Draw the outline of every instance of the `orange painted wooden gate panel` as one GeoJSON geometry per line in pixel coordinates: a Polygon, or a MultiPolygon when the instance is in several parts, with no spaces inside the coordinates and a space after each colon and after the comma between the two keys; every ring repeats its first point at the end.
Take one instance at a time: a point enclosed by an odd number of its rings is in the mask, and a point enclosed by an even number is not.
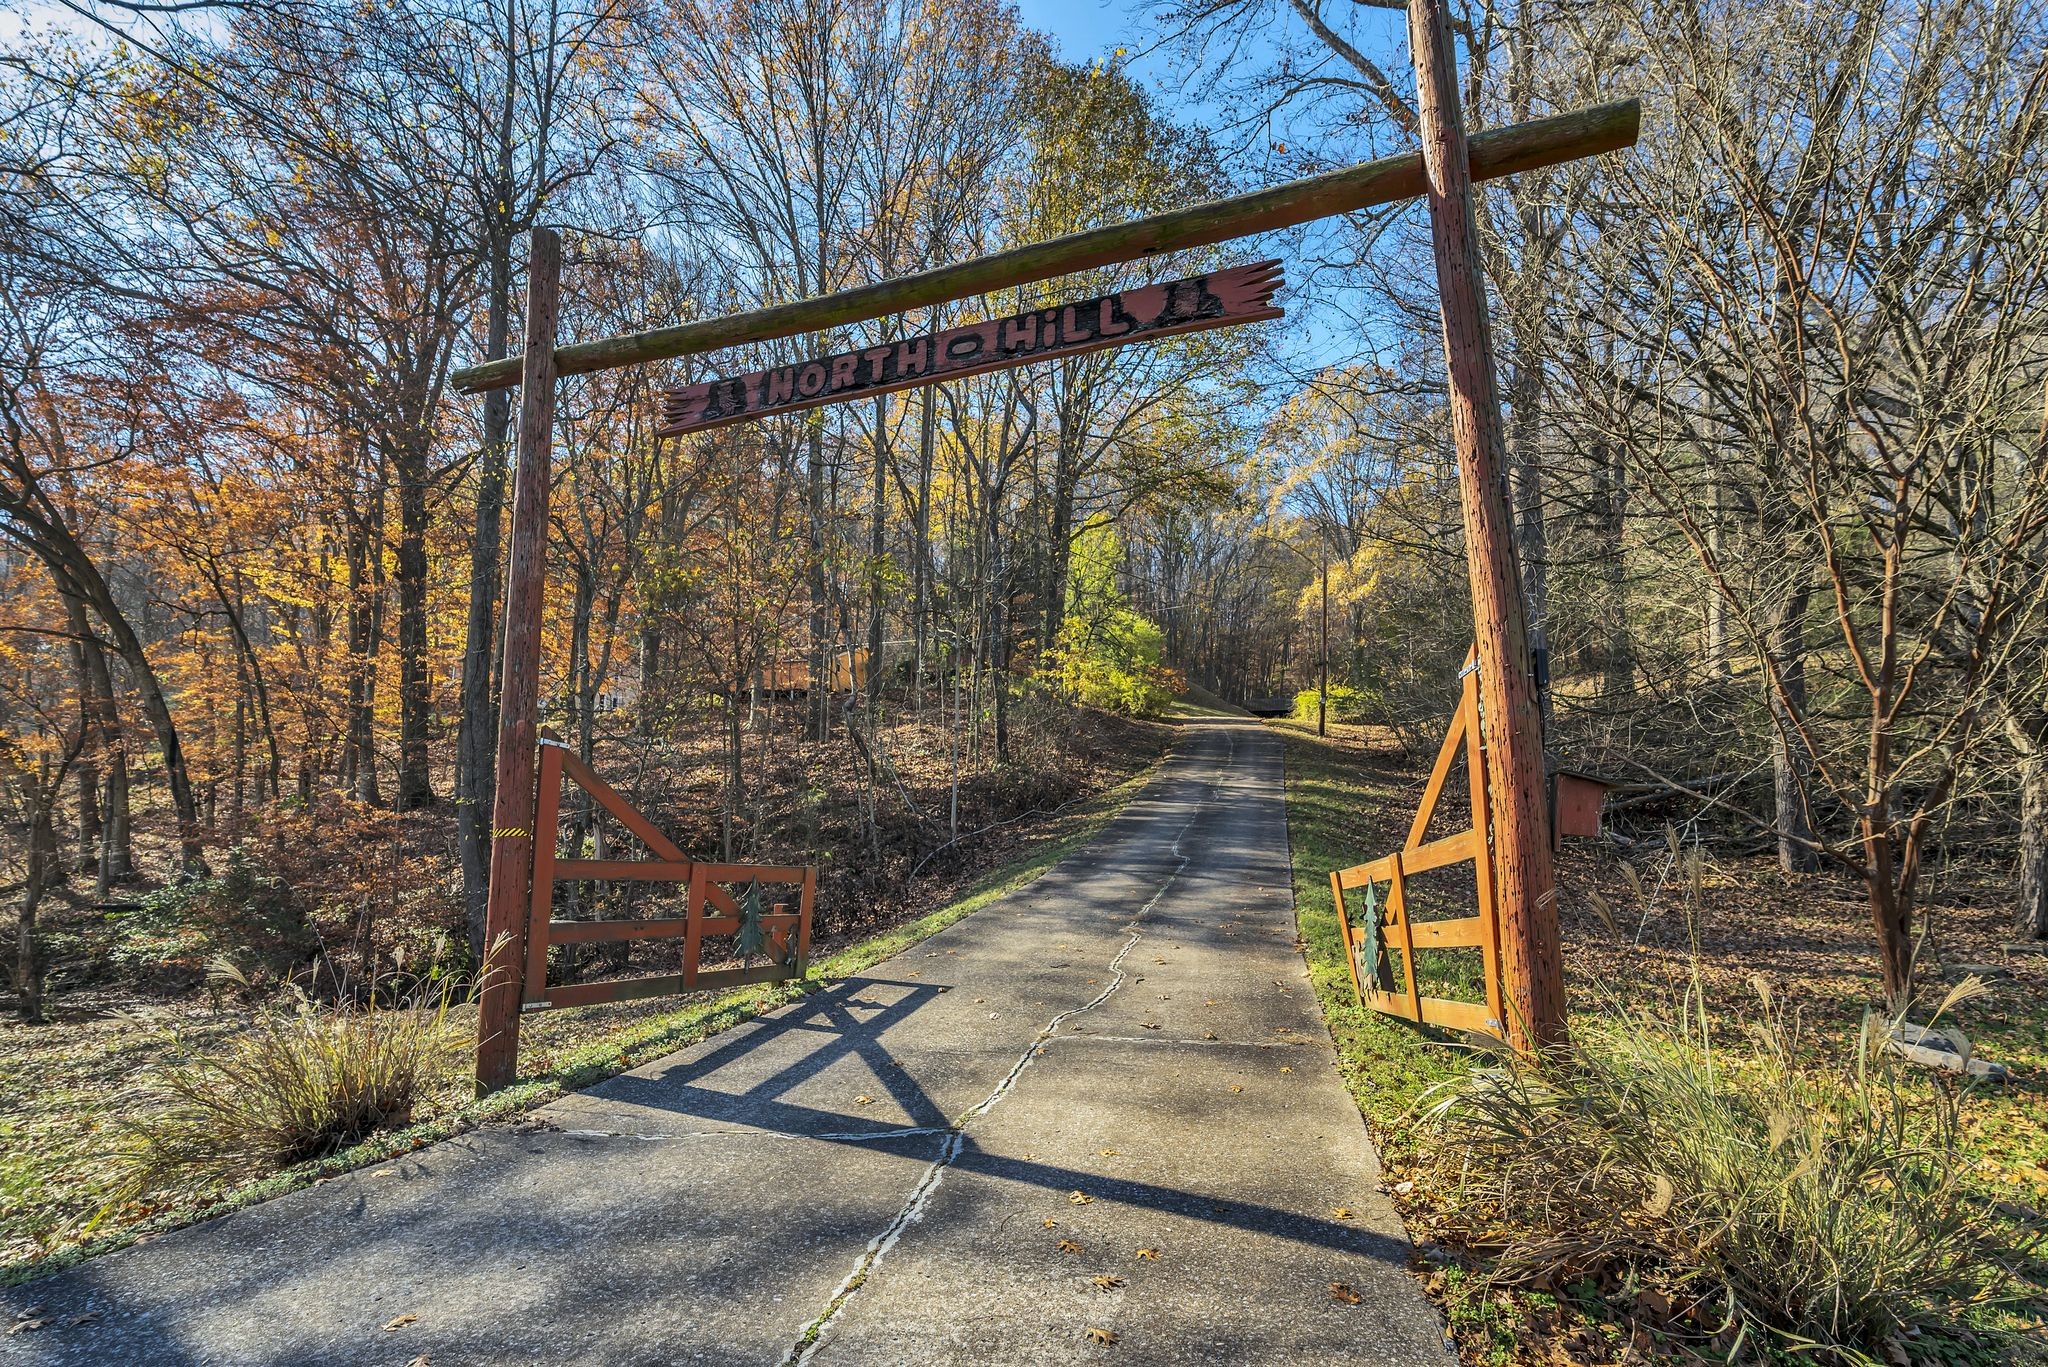
{"type": "Polygon", "coordinates": [[[801,978],[808,969],[816,870],[807,866],[762,866],[694,861],[564,745],[544,739],[539,755],[531,910],[527,931],[523,1001],[525,1010],[608,1002],[743,984],[801,978]],[[678,937],[684,940],[681,973],[548,986],[550,945],[678,937]],[[555,920],[552,914],[555,885],[585,880],[674,882],[687,885],[683,916],[597,920],[555,920]],[[571,780],[639,840],[655,858],[638,860],[559,858],[555,840],[564,778],[571,780]],[[762,886],[788,886],[797,896],[796,911],[785,901],[764,903],[762,886]],[[738,957],[739,967],[699,971],[708,944],[715,958],[738,957]],[[757,953],[766,961],[758,966],[750,962],[757,953]]]}
{"type": "Polygon", "coordinates": [[[1480,736],[1477,670],[1468,654],[1459,703],[1402,848],[1388,856],[1329,874],[1353,983],[1363,1005],[1426,1024],[1504,1037],[1498,915],[1490,845],[1486,835],[1488,773],[1480,736]],[[1414,922],[1408,914],[1406,879],[1468,861],[1475,866],[1478,913],[1463,918],[1414,922]],[[1484,1004],[1420,995],[1415,955],[1419,948],[1478,948],[1484,957],[1484,1004]],[[1423,840],[1461,746],[1466,754],[1473,825],[1462,831],[1428,842],[1423,840]],[[1405,986],[1395,983],[1390,969],[1397,953],[1404,969],[1405,986]],[[1383,901],[1378,891],[1383,884],[1388,890],[1383,901]]]}

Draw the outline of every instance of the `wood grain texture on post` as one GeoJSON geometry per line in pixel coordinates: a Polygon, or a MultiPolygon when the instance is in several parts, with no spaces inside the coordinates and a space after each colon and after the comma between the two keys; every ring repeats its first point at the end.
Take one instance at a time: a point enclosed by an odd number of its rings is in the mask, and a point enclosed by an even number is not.
{"type": "Polygon", "coordinates": [[[1449,407],[1459,469],[1479,671],[1480,727],[1488,761],[1490,815],[1506,1025],[1510,1040],[1523,1049],[1540,1049],[1564,1042],[1565,1016],[1560,944],[1549,834],[1540,720],[1507,491],[1505,452],[1483,272],[1477,236],[1469,155],[1459,101],[1456,62],[1446,0],[1409,0],[1408,20],[1449,383],[1449,407]]]}
{"type": "Polygon", "coordinates": [[[507,577],[500,713],[486,930],[485,973],[480,994],[476,1078],[479,1093],[495,1090],[515,1081],[524,965],[523,949],[535,840],[553,835],[534,831],[541,629],[549,496],[551,430],[557,385],[554,359],[560,295],[561,238],[549,228],[535,227],[531,236],[521,402],[517,432],[511,543],[507,577]]]}

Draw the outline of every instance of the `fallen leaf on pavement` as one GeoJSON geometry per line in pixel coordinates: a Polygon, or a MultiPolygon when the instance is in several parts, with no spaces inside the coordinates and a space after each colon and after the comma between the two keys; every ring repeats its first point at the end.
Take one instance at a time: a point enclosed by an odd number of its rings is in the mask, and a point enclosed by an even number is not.
{"type": "Polygon", "coordinates": [[[875,1102],[873,1097],[863,1094],[857,1096],[854,1100],[856,1105],[869,1105],[875,1102]]]}
{"type": "Polygon", "coordinates": [[[1102,1157],[1121,1156],[1119,1151],[1113,1148],[1105,1148],[1099,1151],[1102,1157]]]}
{"type": "Polygon", "coordinates": [[[1090,1279],[1097,1288],[1106,1292],[1124,1286],[1126,1282],[1123,1278],[1109,1274],[1101,1274],[1090,1279]]]}
{"type": "Polygon", "coordinates": [[[1076,1189],[1068,1198],[1070,1204],[1081,1205],[1091,1203],[1094,1198],[1076,1189]]]}
{"type": "Polygon", "coordinates": [[[1228,1089],[1234,1094],[1241,1094],[1244,1090],[1241,1085],[1233,1085],[1228,1089]]]}
{"type": "Polygon", "coordinates": [[[1144,1260],[1158,1260],[1160,1253],[1158,1249],[1149,1247],[1138,1249],[1134,1257],[1144,1260]]]}
{"type": "Polygon", "coordinates": [[[7,1332],[9,1336],[24,1332],[36,1332],[46,1326],[47,1321],[40,1319],[20,1319],[9,1328],[7,1332]]]}
{"type": "Polygon", "coordinates": [[[1348,1285],[1340,1282],[1331,1282],[1329,1289],[1332,1299],[1345,1304],[1356,1305],[1363,1303],[1363,1296],[1348,1285]]]}
{"type": "Polygon", "coordinates": [[[396,1330],[419,1320],[417,1314],[407,1313],[399,1316],[384,1324],[383,1329],[388,1332],[396,1330]]]}
{"type": "Polygon", "coordinates": [[[1107,1329],[1095,1327],[1090,1327],[1085,1330],[1085,1337],[1091,1342],[1104,1345],[1115,1344],[1118,1340],[1118,1335],[1113,1331],[1107,1329]]]}
{"type": "Polygon", "coordinates": [[[1332,1207],[1331,1213],[1332,1217],[1339,1220],[1347,1220],[1353,1218],[1353,1213],[1350,1208],[1343,1206],[1332,1207]]]}
{"type": "Polygon", "coordinates": [[[1063,1253],[1078,1255],[1084,1251],[1083,1246],[1077,1242],[1070,1239],[1061,1239],[1056,1246],[1057,1250],[1063,1253]]]}
{"type": "Polygon", "coordinates": [[[1049,1229],[1057,1227],[1058,1221],[1051,1218],[1045,1218],[1043,1222],[1043,1227],[1049,1229]]]}

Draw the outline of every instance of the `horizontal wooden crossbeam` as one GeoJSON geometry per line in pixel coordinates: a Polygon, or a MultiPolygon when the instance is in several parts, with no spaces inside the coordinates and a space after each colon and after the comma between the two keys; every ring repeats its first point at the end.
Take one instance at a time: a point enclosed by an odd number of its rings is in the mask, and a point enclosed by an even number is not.
{"type": "MultiPolygon", "coordinates": [[[[1403,873],[1412,875],[1431,871],[1476,858],[1484,847],[1476,831],[1469,829],[1400,852],[1398,856],[1403,873]]],[[[1348,890],[1364,886],[1369,883],[1388,881],[1393,875],[1395,856],[1391,855],[1340,871],[1337,876],[1341,887],[1348,890]]]]}
{"type": "MultiPolygon", "coordinates": [[[[685,356],[831,328],[1143,257],[1209,245],[1418,196],[1427,188],[1420,152],[1388,157],[1250,193],[1070,235],[835,293],[725,316],[560,347],[553,352],[555,373],[572,375],[685,356]]],[[[1469,161],[1473,180],[1488,180],[1632,146],[1640,133],[1640,101],[1629,100],[1584,108],[1471,136],[1469,161]]],[[[519,385],[524,357],[513,356],[457,371],[451,381],[459,392],[476,393],[519,385]]]]}
{"type": "Polygon", "coordinates": [[[1425,921],[1412,921],[1407,922],[1409,939],[1415,948],[1484,948],[1487,943],[1487,930],[1482,917],[1475,916],[1425,921]]]}
{"type": "MultiPolygon", "coordinates": [[[[678,938],[688,935],[692,922],[687,916],[649,919],[551,920],[548,924],[549,944],[605,942],[659,938],[678,938]]],[[[801,917],[798,913],[772,912],[761,915],[760,924],[765,931],[793,931],[800,927],[801,917]]],[[[734,934],[740,927],[739,916],[699,918],[695,923],[701,934],[734,934]]]]}
{"type": "Polygon", "coordinates": [[[787,980],[794,975],[786,967],[771,964],[745,968],[726,969],[688,975],[676,974],[565,985],[549,988],[541,1001],[526,1004],[529,1011],[536,1006],[558,1008],[642,999],[649,997],[787,980]]]}
{"type": "Polygon", "coordinates": [[[1496,1024],[1483,1004],[1433,997],[1420,997],[1412,1007],[1409,999],[1401,994],[1362,988],[1360,995],[1365,1004],[1377,1010],[1448,1029],[1487,1034],[1498,1034],[1496,1024]]]}

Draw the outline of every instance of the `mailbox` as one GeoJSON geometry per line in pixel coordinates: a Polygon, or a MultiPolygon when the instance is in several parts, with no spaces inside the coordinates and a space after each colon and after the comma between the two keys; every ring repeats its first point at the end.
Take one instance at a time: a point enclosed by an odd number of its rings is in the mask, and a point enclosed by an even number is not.
{"type": "Polygon", "coordinates": [[[1550,782],[1553,848],[1559,848],[1564,837],[1598,837],[1605,794],[1616,785],[1595,776],[1571,770],[1559,769],[1553,772],[1550,782]]]}

